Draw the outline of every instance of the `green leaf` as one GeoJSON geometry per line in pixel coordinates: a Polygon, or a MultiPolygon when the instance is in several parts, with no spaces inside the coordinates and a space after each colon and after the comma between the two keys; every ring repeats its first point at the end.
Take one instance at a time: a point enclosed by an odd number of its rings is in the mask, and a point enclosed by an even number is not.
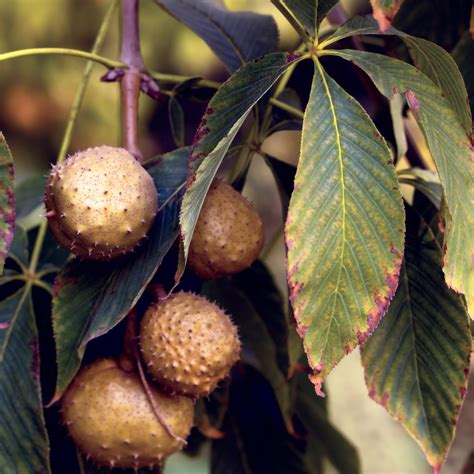
{"type": "Polygon", "coordinates": [[[8,257],[13,259],[20,267],[27,268],[29,260],[28,237],[27,233],[21,226],[17,224],[15,231],[15,235],[9,251],[8,257]]]}
{"type": "Polygon", "coordinates": [[[335,365],[359,343],[363,343],[375,328],[385,312],[397,286],[399,269],[403,251],[404,216],[401,198],[390,152],[384,140],[360,105],[326,74],[317,61],[310,97],[304,119],[301,153],[286,225],[286,240],[288,251],[288,278],[290,289],[290,297],[298,327],[310,365],[314,372],[310,377],[321,396],[321,383],[335,365]]]}
{"type": "Polygon", "coordinates": [[[211,474],[259,474],[263,473],[280,474],[308,474],[313,471],[308,469],[304,455],[304,444],[288,434],[280,420],[275,417],[273,403],[269,401],[270,394],[266,392],[260,377],[253,373],[247,373],[243,378],[233,382],[230,393],[229,410],[221,430],[225,433],[225,437],[212,443],[211,474]]]}
{"type": "Polygon", "coordinates": [[[296,20],[298,24],[306,34],[306,35],[312,42],[317,36],[319,24],[322,20],[337,2],[337,0],[271,0],[282,12],[286,17],[288,12],[296,20]]]}
{"type": "Polygon", "coordinates": [[[341,50],[330,53],[353,62],[364,70],[371,78],[381,93],[389,98],[395,93],[405,93],[409,104],[421,128],[437,167],[449,211],[446,216],[446,253],[444,261],[444,270],[448,285],[456,291],[465,294],[471,311],[474,311],[474,282],[472,266],[472,258],[474,254],[474,215],[470,205],[473,199],[473,193],[471,165],[472,154],[470,142],[451,107],[438,88],[432,81],[414,67],[395,59],[377,54],[350,50],[341,50]]]}
{"type": "Polygon", "coordinates": [[[256,260],[251,267],[233,276],[232,281],[236,288],[244,294],[264,323],[268,332],[272,338],[275,346],[278,365],[283,374],[288,374],[290,364],[288,350],[288,321],[285,310],[285,304],[281,295],[269,271],[263,262],[256,260]]]}
{"type": "Polygon", "coordinates": [[[53,292],[53,325],[55,333],[57,350],[58,376],[55,398],[59,398],[79,368],[87,342],[106,333],[121,321],[136,303],[166,254],[178,235],[178,206],[186,178],[189,149],[183,148],[169,153],[150,163],[148,170],[153,178],[157,187],[160,210],[149,234],[149,239],[136,254],[123,260],[107,263],[99,263],[75,260],[67,264],[63,271],[57,276],[53,292]]]}
{"type": "Polygon", "coordinates": [[[347,438],[332,425],[329,419],[325,405],[320,402],[324,399],[314,396],[314,390],[308,387],[310,384],[306,377],[303,378],[303,374],[297,374],[294,381],[296,390],[295,411],[305,429],[308,433],[308,442],[307,455],[311,455],[310,451],[315,448],[312,446],[317,446],[319,450],[319,456],[326,456],[337,469],[339,472],[344,473],[356,474],[360,472],[360,463],[357,450],[347,438]]]}
{"type": "Polygon", "coordinates": [[[38,336],[29,288],[25,287],[0,303],[0,342],[4,331],[1,325],[4,318],[8,320],[16,319],[10,335],[10,342],[2,360],[0,366],[0,473],[49,473],[49,446],[43,414],[39,376],[40,365],[39,358],[38,336]]]}
{"type": "Polygon", "coordinates": [[[184,113],[182,107],[180,103],[176,98],[172,96],[168,102],[168,113],[170,125],[171,130],[174,142],[178,148],[184,146],[185,136],[185,132],[184,113]]]}
{"type": "Polygon", "coordinates": [[[14,181],[14,174],[13,159],[3,134],[0,131],[0,275],[2,274],[6,257],[14,235],[15,216],[14,181]]]}
{"type": "Polygon", "coordinates": [[[243,361],[257,370],[265,377],[272,387],[279,405],[282,416],[289,432],[294,431],[291,419],[291,410],[289,386],[283,373],[277,365],[277,352],[275,344],[269,332],[257,310],[247,298],[245,294],[234,285],[231,280],[226,279],[219,281],[210,281],[205,283],[203,287],[203,293],[231,315],[233,321],[237,324],[243,348],[241,355],[243,361]]]}
{"type": "Polygon", "coordinates": [[[35,210],[42,205],[43,197],[45,186],[45,178],[42,176],[35,176],[24,181],[15,188],[15,198],[16,216],[17,220],[24,219],[35,210]]]}
{"type": "Polygon", "coordinates": [[[453,58],[457,64],[462,75],[467,88],[471,111],[471,115],[474,114],[474,61],[471,60],[474,56],[474,40],[469,31],[466,31],[452,53],[453,58]]]}
{"type": "Polygon", "coordinates": [[[435,181],[436,177],[429,171],[417,168],[412,168],[410,169],[399,171],[399,183],[406,184],[413,186],[417,190],[424,194],[438,210],[441,208],[443,195],[443,191],[441,185],[435,181]],[[403,176],[411,176],[409,178],[403,176]]]}
{"type": "MultiPolygon", "coordinates": [[[[464,129],[466,134],[470,134],[472,127],[472,120],[466,88],[461,74],[454,60],[444,49],[433,43],[420,38],[413,37],[394,28],[390,28],[383,33],[387,35],[394,35],[400,37],[406,44],[416,67],[435,83],[444,93],[449,104],[456,113],[460,122],[464,129]]],[[[372,35],[381,34],[375,21],[370,18],[355,17],[346,23],[326,40],[330,42],[355,35],[372,35]]]]}
{"type": "MultiPolygon", "coordinates": [[[[191,166],[200,163],[198,169],[190,178],[190,184],[184,196],[180,216],[181,231],[183,238],[184,261],[187,257],[188,250],[200,211],[208,190],[233,140],[252,108],[290,66],[301,59],[299,54],[291,53],[273,53],[243,66],[222,85],[211,100],[196,134],[190,159],[191,166]]],[[[178,272],[178,278],[184,269],[182,264],[178,272]]]]}
{"type": "Polygon", "coordinates": [[[404,0],[369,0],[372,6],[373,12],[373,17],[377,22],[381,31],[381,32],[385,32],[390,27],[393,20],[404,0]]]}
{"type": "Polygon", "coordinates": [[[233,72],[246,62],[278,49],[278,30],[274,19],[270,16],[257,14],[252,12],[234,12],[227,10],[222,0],[197,1],[193,0],[155,0],[158,5],[162,7],[202,38],[222,61],[231,73],[233,72]]]}
{"type": "Polygon", "coordinates": [[[365,367],[365,375],[370,397],[383,406],[417,441],[425,453],[430,463],[438,472],[450,446],[461,406],[466,393],[470,353],[472,343],[468,318],[461,298],[447,287],[442,270],[442,252],[430,228],[412,208],[407,208],[407,235],[405,260],[402,266],[398,290],[386,316],[362,350],[362,360],[365,367]]]}
{"type": "Polygon", "coordinates": [[[450,51],[460,38],[464,31],[469,30],[469,23],[470,13],[472,6],[472,0],[405,0],[395,19],[394,24],[397,28],[408,33],[434,42],[441,46],[446,50],[450,51]]]}

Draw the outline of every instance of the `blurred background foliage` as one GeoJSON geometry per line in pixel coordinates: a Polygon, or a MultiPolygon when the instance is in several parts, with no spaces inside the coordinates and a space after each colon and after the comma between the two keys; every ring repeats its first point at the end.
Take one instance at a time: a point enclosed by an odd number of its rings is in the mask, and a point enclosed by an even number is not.
{"type": "MultiPolygon", "coordinates": [[[[40,56],[0,63],[0,128],[6,137],[14,155],[17,185],[29,177],[45,174],[58,152],[68,113],[84,67],[84,62],[76,58],[40,56]]],[[[401,427],[383,409],[368,398],[357,350],[342,361],[328,380],[329,410],[333,422],[359,450],[363,472],[415,473],[420,474],[431,472],[420,449],[401,427]]],[[[16,0],[12,2],[0,2],[0,52],[33,47],[64,47],[89,50],[108,4],[107,0],[16,0]]],[[[221,81],[228,77],[225,68],[202,40],[185,27],[159,9],[151,0],[141,2],[141,26],[142,50],[148,70],[200,77],[221,81]]],[[[467,79],[472,74],[473,54],[472,38],[468,32],[470,0],[407,0],[396,21],[398,28],[411,34],[433,40],[450,51],[454,49],[454,55],[467,79]]],[[[119,97],[117,84],[102,83],[99,78],[106,70],[96,65],[73,138],[70,152],[100,144],[120,145],[119,97]]],[[[277,190],[270,172],[260,157],[255,157],[244,192],[254,201],[266,223],[268,242],[264,256],[282,290],[286,294],[283,241],[271,237],[280,228],[281,212],[277,190]]],[[[144,156],[148,158],[174,148],[172,134],[169,126],[167,100],[160,103],[142,95],[140,106],[140,144],[144,156]]],[[[466,399],[459,425],[457,438],[442,473],[459,473],[474,438],[474,400],[472,394],[466,399]]],[[[273,15],[279,27],[281,48],[290,49],[298,46],[298,36],[268,0],[224,0],[230,9],[246,9],[273,15]]],[[[197,457],[190,458],[182,454],[174,455],[167,465],[166,474],[209,473],[209,445],[205,445],[197,457]]],[[[264,150],[295,165],[299,147],[299,132],[286,132],[267,140],[264,150]]],[[[186,120],[186,143],[190,143],[206,102],[183,101],[186,120]]],[[[373,98],[357,76],[345,84],[373,116],[377,114],[372,102],[373,98]]],[[[427,169],[432,168],[432,163],[420,134],[407,116],[405,121],[412,145],[417,149],[427,169]]],[[[117,14],[115,27],[110,31],[101,55],[118,58],[119,19],[117,14]]],[[[369,0],[344,0],[343,4],[348,14],[369,13],[369,0]]],[[[344,70],[335,75],[344,82],[344,70]]],[[[466,79],[468,90],[472,91],[473,82],[466,79]]],[[[388,114],[388,105],[380,113],[388,114]]],[[[407,166],[401,156],[400,166],[407,166]]]]}

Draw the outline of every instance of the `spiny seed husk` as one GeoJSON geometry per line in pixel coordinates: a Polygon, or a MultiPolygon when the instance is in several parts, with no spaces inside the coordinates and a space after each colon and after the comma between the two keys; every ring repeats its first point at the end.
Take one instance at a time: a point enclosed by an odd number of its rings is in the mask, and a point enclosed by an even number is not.
{"type": "MultiPolygon", "coordinates": [[[[114,359],[104,359],[95,362],[81,370],[63,397],[62,404],[63,419],[71,435],[81,452],[100,465],[125,468],[136,468],[159,466],[166,457],[182,448],[182,444],[170,436],[159,422],[147,397],[137,373],[123,371],[114,359]]],[[[185,438],[189,435],[193,422],[193,403],[188,397],[170,396],[162,392],[155,386],[150,386],[153,396],[171,430],[179,437],[185,438]]]]}
{"type": "Polygon", "coordinates": [[[207,395],[228,375],[231,368],[238,359],[240,351],[240,343],[235,326],[227,315],[218,307],[204,298],[192,293],[180,292],[148,308],[141,323],[140,340],[142,355],[151,376],[161,383],[167,390],[196,398],[207,395]]]}
{"type": "Polygon", "coordinates": [[[158,206],[156,188],[151,177],[126,149],[101,146],[76,153],[52,170],[48,180],[45,196],[45,204],[51,230],[60,244],[73,253],[83,258],[98,260],[107,260],[132,251],[146,235],[156,215],[158,206]]]}
{"type": "Polygon", "coordinates": [[[195,228],[189,251],[188,263],[192,271],[202,279],[214,279],[240,272],[251,265],[260,253],[264,243],[264,227],[260,217],[248,200],[223,181],[216,179],[211,186],[205,200],[195,228]]]}

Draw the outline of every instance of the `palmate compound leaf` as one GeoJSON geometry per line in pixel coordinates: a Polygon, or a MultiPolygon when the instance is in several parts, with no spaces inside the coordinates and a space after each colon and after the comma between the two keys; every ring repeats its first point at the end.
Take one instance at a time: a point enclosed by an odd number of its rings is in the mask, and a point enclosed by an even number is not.
{"type": "Polygon", "coordinates": [[[399,286],[388,312],[379,326],[362,349],[362,360],[365,367],[365,377],[370,397],[383,406],[417,441],[425,453],[430,464],[438,472],[452,442],[460,408],[466,393],[471,346],[472,342],[468,316],[461,298],[446,286],[442,270],[442,252],[431,229],[413,208],[407,207],[407,231],[405,257],[401,270],[399,286]]]}
{"type": "Polygon", "coordinates": [[[229,11],[225,6],[222,0],[155,0],[158,5],[162,7],[202,38],[223,62],[230,72],[233,72],[246,62],[274,51],[278,49],[278,31],[275,21],[271,16],[258,14],[253,12],[241,12],[229,11]]]}
{"type": "Polygon", "coordinates": [[[474,198],[474,192],[472,166],[473,152],[472,146],[455,113],[438,87],[426,76],[409,64],[383,55],[351,50],[332,50],[327,53],[339,56],[361,67],[371,78],[381,93],[389,98],[395,93],[405,93],[410,107],[419,123],[437,167],[441,183],[443,187],[447,204],[444,267],[447,284],[457,292],[465,294],[470,314],[474,316],[474,274],[472,261],[474,254],[474,214],[471,209],[474,198]]]}
{"type": "Polygon", "coordinates": [[[5,139],[2,133],[0,133],[0,276],[3,272],[4,265],[10,245],[13,239],[15,220],[14,182],[14,175],[13,160],[9,149],[5,139]]]}
{"type": "Polygon", "coordinates": [[[55,334],[57,353],[58,375],[55,399],[59,398],[79,368],[87,342],[106,333],[121,321],[135,304],[178,235],[179,231],[178,225],[179,199],[182,195],[187,169],[188,148],[182,148],[164,155],[151,163],[148,169],[157,187],[160,210],[153,226],[148,235],[149,238],[134,255],[124,260],[99,264],[92,262],[74,260],[66,265],[56,279],[53,291],[53,326],[55,334]]]}
{"type": "Polygon", "coordinates": [[[288,278],[292,303],[299,333],[303,339],[305,350],[314,373],[311,377],[318,394],[322,395],[321,384],[333,367],[358,344],[363,343],[376,327],[386,310],[398,284],[398,275],[403,252],[404,228],[404,211],[390,152],[385,142],[361,106],[324,72],[320,63],[316,60],[312,88],[304,119],[301,152],[286,227],[286,240],[288,251],[288,278]]]}
{"type": "Polygon", "coordinates": [[[189,159],[192,168],[199,164],[197,171],[192,172],[182,203],[180,217],[180,223],[183,242],[184,257],[178,269],[177,280],[181,277],[196,223],[207,192],[233,140],[253,107],[291,65],[300,60],[301,56],[295,53],[272,53],[260,59],[245,64],[222,85],[210,101],[195,137],[192,152],[189,159]]]}

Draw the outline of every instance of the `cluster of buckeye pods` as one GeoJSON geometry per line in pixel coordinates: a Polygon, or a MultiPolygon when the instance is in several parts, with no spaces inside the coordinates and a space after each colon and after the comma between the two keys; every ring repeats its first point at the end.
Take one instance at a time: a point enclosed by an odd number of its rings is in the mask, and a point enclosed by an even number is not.
{"type": "MultiPolygon", "coordinates": [[[[141,319],[139,337],[140,355],[151,381],[147,390],[135,367],[126,370],[114,359],[101,359],[83,368],[70,385],[62,399],[62,414],[70,434],[81,451],[99,465],[125,468],[160,467],[165,458],[182,448],[193,425],[194,401],[211,393],[239,358],[240,346],[237,329],[227,314],[215,304],[196,294],[180,291],[150,306],[141,319]]],[[[45,203],[50,227],[58,242],[80,258],[104,261],[119,257],[135,250],[150,230],[158,209],[158,196],[152,177],[125,149],[102,146],[79,152],[52,169],[47,185],[45,203]]],[[[189,263],[191,270],[203,279],[213,279],[236,273],[248,267],[258,257],[264,242],[263,224],[258,214],[247,200],[230,186],[216,179],[211,186],[200,214],[190,248],[189,263]]]]}

